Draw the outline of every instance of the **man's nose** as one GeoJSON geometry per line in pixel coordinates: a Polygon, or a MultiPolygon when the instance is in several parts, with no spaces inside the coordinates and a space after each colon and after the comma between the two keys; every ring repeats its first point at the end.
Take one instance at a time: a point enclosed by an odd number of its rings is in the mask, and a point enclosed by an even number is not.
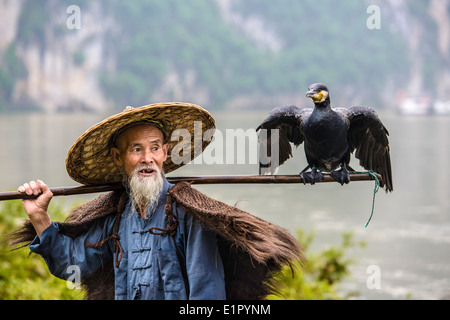
{"type": "Polygon", "coordinates": [[[149,164],[153,163],[153,156],[150,150],[145,150],[147,151],[143,152],[141,160],[141,163],[145,164],[149,164]]]}

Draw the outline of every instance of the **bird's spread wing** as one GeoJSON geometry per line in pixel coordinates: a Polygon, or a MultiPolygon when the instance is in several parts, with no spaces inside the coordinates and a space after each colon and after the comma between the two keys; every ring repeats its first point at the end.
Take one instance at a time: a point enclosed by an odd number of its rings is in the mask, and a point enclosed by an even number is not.
{"type": "Polygon", "coordinates": [[[302,128],[304,121],[308,118],[313,109],[304,109],[294,106],[274,108],[256,130],[260,132],[258,137],[259,145],[259,155],[260,159],[259,174],[274,174],[277,168],[292,156],[292,149],[290,143],[293,143],[296,147],[303,143],[304,138],[302,132],[302,128]]]}
{"type": "Polygon", "coordinates": [[[336,110],[342,114],[348,119],[349,127],[348,136],[351,152],[356,151],[354,156],[360,160],[360,165],[367,170],[371,170],[380,174],[383,180],[382,184],[387,192],[393,189],[389,142],[388,138],[389,134],[388,131],[382,123],[376,113],[372,108],[365,106],[355,106],[347,109],[340,108],[336,110]]]}

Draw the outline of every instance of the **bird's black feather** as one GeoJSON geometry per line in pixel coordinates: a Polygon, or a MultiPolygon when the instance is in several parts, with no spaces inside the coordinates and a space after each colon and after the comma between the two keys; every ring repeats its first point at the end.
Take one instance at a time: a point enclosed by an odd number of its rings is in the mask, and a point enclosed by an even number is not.
{"type": "MultiPolygon", "coordinates": [[[[260,132],[259,136],[260,150],[263,150],[271,160],[268,164],[260,164],[260,173],[274,173],[279,165],[281,165],[292,156],[292,149],[290,143],[298,146],[303,143],[304,138],[300,128],[302,123],[302,120],[306,114],[312,112],[312,109],[301,109],[295,106],[287,106],[273,109],[262,123],[261,123],[256,130],[260,132]],[[276,142],[278,150],[278,161],[274,164],[273,158],[272,141],[272,130],[278,130],[278,141],[276,142]]],[[[259,155],[264,157],[266,155],[259,155]]]]}

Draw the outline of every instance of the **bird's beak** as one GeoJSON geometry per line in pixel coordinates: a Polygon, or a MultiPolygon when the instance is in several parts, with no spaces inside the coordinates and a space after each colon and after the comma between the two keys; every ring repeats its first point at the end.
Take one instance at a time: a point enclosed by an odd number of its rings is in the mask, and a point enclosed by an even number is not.
{"type": "Polygon", "coordinates": [[[307,98],[313,98],[317,93],[314,91],[311,90],[307,92],[306,95],[307,98]]]}
{"type": "Polygon", "coordinates": [[[311,90],[306,93],[306,97],[310,98],[312,99],[314,103],[318,103],[322,102],[324,97],[323,93],[324,91],[317,92],[312,90],[311,90]]]}

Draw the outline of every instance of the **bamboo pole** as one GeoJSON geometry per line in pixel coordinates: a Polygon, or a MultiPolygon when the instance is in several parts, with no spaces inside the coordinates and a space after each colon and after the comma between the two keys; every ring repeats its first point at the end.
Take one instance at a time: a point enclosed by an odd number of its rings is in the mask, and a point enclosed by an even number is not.
{"type": "MultiPolygon", "coordinates": [[[[282,184],[303,183],[302,178],[298,175],[214,175],[210,176],[175,177],[165,177],[171,183],[176,183],[181,181],[185,181],[190,183],[199,185],[204,184],[282,184]]],[[[106,192],[116,190],[123,188],[122,183],[114,183],[116,184],[98,185],[85,185],[66,187],[50,188],[54,196],[64,196],[84,194],[106,192]]],[[[12,191],[8,192],[0,192],[0,201],[20,199],[32,199],[38,197],[33,195],[30,196],[16,191],[12,191]]],[[[368,181],[373,179],[370,175],[362,173],[350,173],[351,181],[368,181]]],[[[324,174],[324,178],[322,182],[336,182],[329,174],[324,174]]],[[[377,173],[377,177],[381,182],[381,176],[377,173]]]]}

